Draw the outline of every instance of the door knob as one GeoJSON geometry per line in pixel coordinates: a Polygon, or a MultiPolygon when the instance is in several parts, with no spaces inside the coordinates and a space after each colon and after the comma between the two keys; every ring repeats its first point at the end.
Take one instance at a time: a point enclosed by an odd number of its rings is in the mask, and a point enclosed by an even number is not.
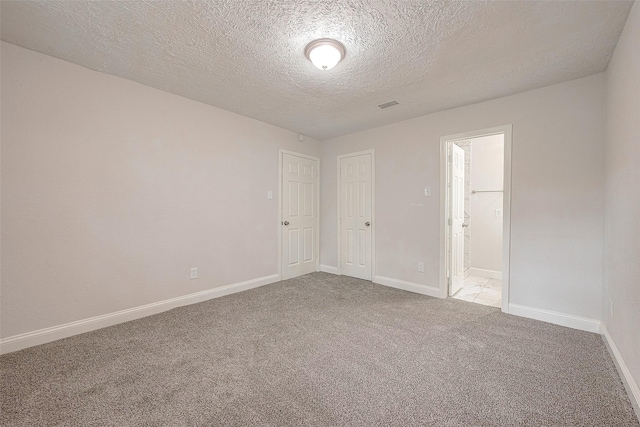
{"type": "Polygon", "coordinates": [[[365,226],[369,227],[370,226],[370,222],[366,221],[368,222],[365,222],[365,226]]]}
{"type": "Polygon", "coordinates": [[[288,226],[289,225],[289,221],[285,221],[284,220],[283,225],[288,226]]]}

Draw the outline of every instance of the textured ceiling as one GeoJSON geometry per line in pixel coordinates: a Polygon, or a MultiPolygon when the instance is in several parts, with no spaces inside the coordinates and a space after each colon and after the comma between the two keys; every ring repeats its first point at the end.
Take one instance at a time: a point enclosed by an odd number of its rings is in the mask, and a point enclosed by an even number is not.
{"type": "Polygon", "coordinates": [[[1,3],[1,37],[5,41],[107,73],[113,74],[320,139],[336,136],[471,103],[507,95],[604,71],[633,3],[612,1],[514,1],[479,2],[475,1],[289,0],[217,0],[206,1],[26,1],[1,3]],[[325,36],[340,40],[347,49],[346,58],[331,71],[319,71],[303,56],[306,43],[325,36]],[[382,111],[377,105],[396,99],[399,105],[382,111]]]}

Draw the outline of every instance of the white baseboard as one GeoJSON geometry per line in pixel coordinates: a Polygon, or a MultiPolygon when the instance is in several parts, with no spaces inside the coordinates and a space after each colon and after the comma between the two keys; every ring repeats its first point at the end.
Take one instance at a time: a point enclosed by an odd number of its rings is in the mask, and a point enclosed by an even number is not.
{"type": "Polygon", "coordinates": [[[568,327],[571,328],[590,332],[599,333],[600,331],[600,321],[598,320],[581,317],[553,311],[526,306],[511,303],[508,305],[510,314],[533,319],[568,327]]]}
{"type": "Polygon", "coordinates": [[[440,289],[436,287],[391,278],[375,275],[372,281],[375,283],[387,286],[412,292],[430,296],[434,297],[441,298],[440,289]]]}
{"type": "Polygon", "coordinates": [[[638,418],[640,421],[640,388],[635,380],[632,376],[617,347],[613,339],[610,335],[605,325],[601,324],[601,333],[612,357],[617,367],[630,400],[638,418]]]}
{"type": "Polygon", "coordinates": [[[279,281],[281,275],[272,275],[207,290],[182,296],[111,313],[38,330],[0,339],[0,354],[8,353],[72,336],[144,317],[166,311],[170,309],[200,302],[251,289],[279,281]]]}
{"type": "Polygon", "coordinates": [[[328,273],[337,275],[338,274],[338,270],[337,267],[330,266],[326,265],[320,265],[320,271],[328,273]]]}
{"type": "Polygon", "coordinates": [[[471,275],[492,279],[502,280],[502,272],[500,271],[489,270],[483,269],[473,268],[469,268],[468,271],[471,275]]]}

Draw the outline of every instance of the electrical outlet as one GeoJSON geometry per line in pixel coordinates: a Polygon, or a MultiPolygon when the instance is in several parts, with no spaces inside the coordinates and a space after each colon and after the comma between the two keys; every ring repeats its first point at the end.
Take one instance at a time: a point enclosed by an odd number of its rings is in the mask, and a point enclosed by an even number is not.
{"type": "Polygon", "coordinates": [[[498,217],[499,218],[503,216],[502,213],[502,209],[496,209],[495,212],[495,217],[498,217]]]}
{"type": "Polygon", "coordinates": [[[610,318],[613,318],[614,316],[614,304],[612,300],[610,300],[610,318]]]}
{"type": "Polygon", "coordinates": [[[198,268],[196,267],[194,267],[190,269],[190,279],[197,279],[198,277],[198,268]]]}
{"type": "Polygon", "coordinates": [[[422,262],[418,262],[418,272],[424,273],[424,263],[422,262]]]}

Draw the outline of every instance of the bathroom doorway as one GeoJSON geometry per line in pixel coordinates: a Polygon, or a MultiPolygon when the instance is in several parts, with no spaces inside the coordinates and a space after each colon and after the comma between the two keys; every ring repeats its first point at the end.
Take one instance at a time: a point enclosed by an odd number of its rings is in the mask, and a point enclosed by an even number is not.
{"type": "Polygon", "coordinates": [[[446,139],[444,146],[447,154],[445,158],[446,180],[445,214],[446,295],[456,299],[502,308],[506,312],[508,308],[509,210],[510,164],[510,146],[507,142],[507,129],[500,132],[482,132],[446,139]]]}

